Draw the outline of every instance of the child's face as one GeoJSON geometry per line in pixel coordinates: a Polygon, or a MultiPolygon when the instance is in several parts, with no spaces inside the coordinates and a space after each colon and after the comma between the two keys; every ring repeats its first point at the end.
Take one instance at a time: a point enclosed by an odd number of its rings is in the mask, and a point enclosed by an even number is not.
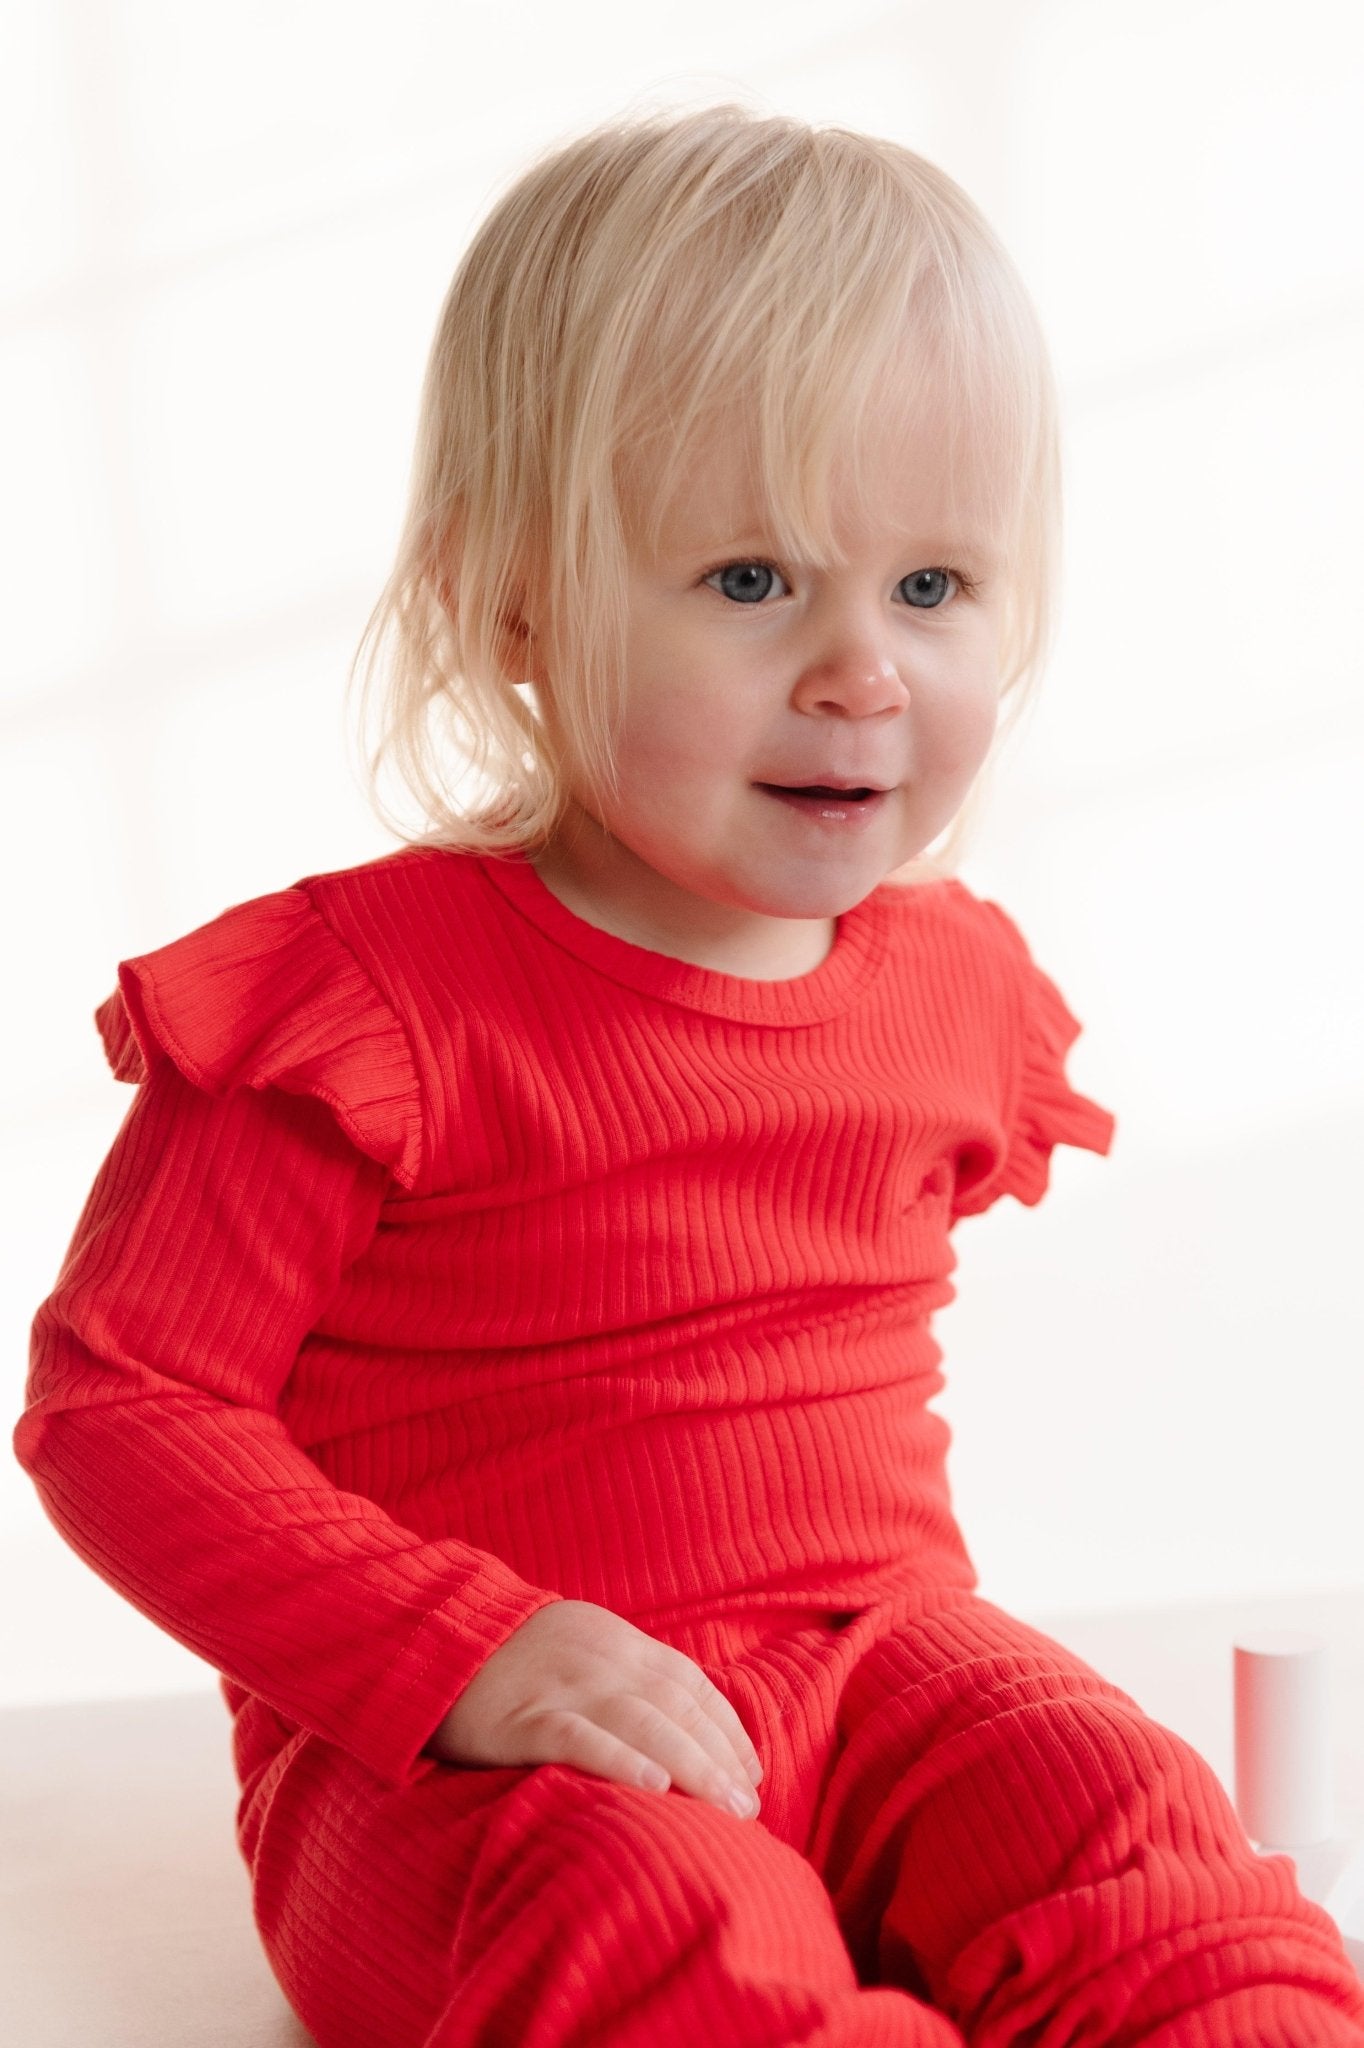
{"type": "Polygon", "coordinates": [[[795,958],[803,938],[785,920],[819,927],[861,901],[885,876],[923,850],[954,818],[988,752],[996,724],[1001,583],[988,532],[954,535],[945,525],[943,454],[935,432],[918,429],[881,440],[868,477],[870,514],[859,528],[839,516],[846,566],[822,574],[783,557],[754,521],[735,438],[720,436],[698,451],[663,527],[658,557],[630,563],[627,704],[619,744],[620,798],[595,808],[577,799],[564,829],[536,865],[567,902],[638,942],[694,959],[709,939],[752,950],[755,961],[795,958]],[[782,798],[771,787],[833,783],[883,790],[873,799],[782,798]],[[942,573],[960,568],[979,585],[974,595],[942,573]]]}

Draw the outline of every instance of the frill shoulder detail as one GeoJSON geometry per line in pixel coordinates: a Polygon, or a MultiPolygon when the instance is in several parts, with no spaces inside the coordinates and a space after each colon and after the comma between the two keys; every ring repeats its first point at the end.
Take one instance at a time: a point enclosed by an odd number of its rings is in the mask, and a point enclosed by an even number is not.
{"type": "Polygon", "coordinates": [[[423,1125],[420,1083],[403,1023],[361,963],[316,908],[305,886],[297,886],[238,905],[170,944],[118,964],[118,986],[95,1011],[95,1021],[115,1078],[140,1084],[159,1058],[168,1057],[190,1083],[217,1097],[244,1087],[313,1096],[327,1106],[352,1144],[384,1165],[406,1190],[415,1187],[422,1169],[423,1125]]]}
{"type": "Polygon", "coordinates": [[[1067,1054],[1084,1027],[1071,1011],[1055,982],[1036,964],[1016,924],[1000,906],[986,898],[972,899],[985,915],[1010,961],[1017,986],[1019,1043],[1014,1098],[1007,1117],[1006,1144],[995,1170],[969,1189],[959,1189],[953,1208],[956,1215],[976,1214],[1006,1193],[1029,1207],[1039,1202],[1049,1186],[1051,1156],[1057,1144],[1065,1144],[1106,1156],[1111,1149],[1117,1121],[1112,1112],[1073,1087],[1064,1071],[1067,1054]]]}

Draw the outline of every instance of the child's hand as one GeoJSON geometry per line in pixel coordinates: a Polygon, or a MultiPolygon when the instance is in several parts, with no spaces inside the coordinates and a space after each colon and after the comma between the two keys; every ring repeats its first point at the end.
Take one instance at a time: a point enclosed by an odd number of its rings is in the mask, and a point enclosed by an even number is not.
{"type": "Polygon", "coordinates": [[[500,1766],[557,1762],[624,1784],[666,1791],[669,1783],[731,1811],[730,1790],[748,1793],[763,1773],[756,1751],[735,1709],[696,1663],[603,1606],[565,1598],[537,1610],[484,1662],[422,1751],[453,1765],[500,1766]]]}

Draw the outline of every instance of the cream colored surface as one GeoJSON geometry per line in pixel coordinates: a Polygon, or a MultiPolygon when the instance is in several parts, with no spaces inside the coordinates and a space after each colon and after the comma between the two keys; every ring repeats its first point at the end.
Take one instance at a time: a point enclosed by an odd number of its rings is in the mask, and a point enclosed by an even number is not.
{"type": "MultiPolygon", "coordinates": [[[[248,1880],[233,1839],[235,1799],[226,1710],[216,1691],[200,1695],[12,1709],[0,1715],[0,1794],[4,1849],[0,1959],[0,2039],[33,2048],[310,2048],[266,1965],[252,1921],[248,1880]]],[[[1232,1793],[1232,1640],[1242,1628],[1295,1627],[1319,1631],[1331,1645],[1335,1772],[1342,1823],[1364,1831],[1364,1598],[1361,1590],[1099,1615],[1023,1616],[1068,1646],[1138,1700],[1144,1711],[1193,1742],[1232,1793]]]]}
{"type": "Polygon", "coordinates": [[[0,2040],[34,2048],[311,2048],[271,1975],[252,1921],[248,1875],[233,1838],[236,1786],[231,1767],[228,1712],[216,1690],[199,1695],[11,1709],[0,1715],[4,1922],[0,1950],[0,2040]]]}

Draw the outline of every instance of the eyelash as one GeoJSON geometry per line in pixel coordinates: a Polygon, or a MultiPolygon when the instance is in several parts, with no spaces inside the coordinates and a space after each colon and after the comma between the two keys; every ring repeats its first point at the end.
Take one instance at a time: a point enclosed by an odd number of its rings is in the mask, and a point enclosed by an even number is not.
{"type": "MultiPolygon", "coordinates": [[[[708,584],[711,578],[730,566],[763,567],[786,580],[779,566],[766,558],[758,557],[726,558],[704,573],[700,580],[703,585],[708,584]]],[[[979,587],[978,582],[963,571],[948,564],[927,565],[932,573],[943,573],[952,577],[963,595],[969,599],[975,596],[979,587]]],[[[949,609],[950,601],[946,604],[930,607],[906,606],[907,609],[931,615],[949,609]]],[[[745,608],[731,600],[724,600],[734,609],[763,609],[761,602],[745,608]]],[[[908,573],[911,577],[925,572],[921,570],[908,573]]],[[[724,593],[716,591],[717,596],[724,597],[724,593]]]]}

